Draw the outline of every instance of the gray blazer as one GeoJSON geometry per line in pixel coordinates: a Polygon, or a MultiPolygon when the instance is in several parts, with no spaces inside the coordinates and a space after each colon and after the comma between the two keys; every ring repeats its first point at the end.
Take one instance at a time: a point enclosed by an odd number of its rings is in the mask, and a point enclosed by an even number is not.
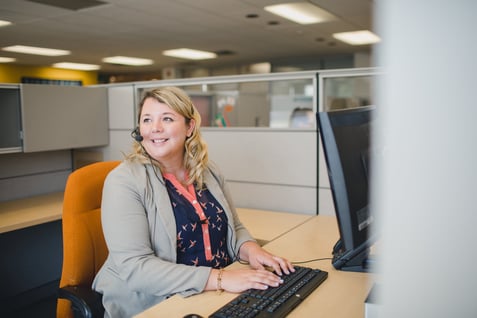
{"type": "MultiPolygon", "coordinates": [[[[207,282],[211,268],[207,267],[194,267],[176,263],[176,225],[170,200],[160,170],[149,164],[143,164],[136,162],[124,161],[108,175],[104,185],[102,203],[102,222],[104,234],[109,251],[107,259],[93,282],[93,289],[103,294],[103,302],[105,309],[105,317],[130,317],[150,307],[175,294],[187,296],[202,292],[207,282]]],[[[234,258],[238,258],[239,247],[245,242],[253,239],[249,233],[239,220],[223,177],[212,163],[203,179],[209,190],[223,207],[228,218],[229,224],[227,241],[229,254],[234,258]]]]}

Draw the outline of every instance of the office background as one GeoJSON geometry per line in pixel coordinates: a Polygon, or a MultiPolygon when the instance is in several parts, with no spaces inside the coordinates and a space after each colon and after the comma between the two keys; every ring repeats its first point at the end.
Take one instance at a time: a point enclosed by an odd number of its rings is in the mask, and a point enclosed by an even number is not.
{"type": "MultiPolygon", "coordinates": [[[[94,1],[44,1],[4,0],[0,7],[0,19],[13,21],[12,25],[0,28],[0,48],[17,44],[70,49],[73,53],[71,62],[98,63],[102,57],[110,53],[155,59],[154,66],[135,68],[103,63],[101,71],[74,71],[50,67],[55,58],[41,57],[37,60],[27,54],[16,54],[2,50],[0,55],[18,59],[13,63],[0,63],[0,83],[21,83],[26,78],[41,81],[78,81],[84,86],[97,84],[160,79],[195,78],[244,74],[344,68],[367,67],[371,64],[370,46],[353,46],[340,43],[332,38],[332,32],[371,28],[371,7],[367,0],[348,4],[331,1],[314,1],[341,17],[336,21],[320,26],[302,26],[264,12],[263,7],[275,1],[134,1],[112,0],[105,3],[94,1]],[[162,56],[160,52],[180,44],[219,52],[219,58],[200,62],[187,62],[162,56]],[[99,5],[83,8],[76,7],[86,3],[99,5]]],[[[263,138],[258,143],[250,132],[228,130],[229,138],[219,138],[220,133],[212,130],[205,133],[215,146],[214,155],[235,180],[233,187],[237,195],[237,201],[246,206],[276,208],[312,214],[317,210],[317,192],[316,149],[306,146],[316,140],[316,131],[311,130],[279,131],[274,134],[262,131],[263,138]],[[277,157],[284,162],[292,161],[299,167],[308,168],[301,172],[291,169],[279,180],[271,174],[270,162],[277,164],[277,157]],[[243,148],[234,148],[238,154],[258,150],[257,155],[249,154],[246,162],[229,162],[223,147],[231,147],[230,139],[243,148]],[[254,192],[265,194],[256,199],[248,194],[254,192]],[[263,158],[269,149],[275,157],[263,158]],[[295,198],[286,204],[282,204],[287,196],[295,198]],[[239,163],[243,169],[234,168],[239,163]],[[239,171],[247,171],[242,176],[239,171]]],[[[76,167],[97,160],[121,158],[120,151],[127,151],[131,141],[129,134],[134,125],[134,108],[136,90],[122,85],[111,87],[109,110],[110,145],[98,153],[98,149],[84,149],[78,150],[45,148],[41,151],[13,152],[0,154],[0,201],[25,198],[33,195],[62,191],[68,174],[76,167]]],[[[10,288],[3,288],[2,302],[17,305],[10,297],[19,294],[30,301],[54,289],[60,263],[61,252],[60,221],[2,235],[4,257],[2,282],[10,288]],[[35,266],[16,266],[32,262],[35,266]],[[22,250],[23,257],[19,257],[18,249],[22,250]]],[[[63,134],[58,121],[44,126],[42,140],[54,144],[63,134]]],[[[90,129],[88,124],[83,129],[69,127],[69,133],[83,134],[90,129]]],[[[256,100],[255,92],[264,86],[254,84],[247,97],[256,100]]],[[[31,123],[39,122],[35,116],[31,116],[31,123]]],[[[34,136],[37,129],[29,129],[34,136]]]]}
{"type": "MultiPolygon", "coordinates": [[[[382,211],[381,220],[384,246],[382,262],[383,286],[382,298],[385,317],[447,317],[451,316],[474,317],[477,310],[473,293],[477,278],[472,265],[477,259],[473,242],[477,239],[474,228],[477,223],[474,200],[477,158],[473,143],[477,136],[474,124],[475,112],[472,83],[477,70],[475,60],[477,45],[469,40],[477,26],[472,13],[477,11],[476,4],[470,0],[457,1],[382,1],[375,10],[379,29],[387,40],[377,55],[388,76],[378,86],[378,102],[383,125],[375,132],[384,154],[379,161],[374,198],[377,210],[382,211]],[[447,41],[443,45],[442,34],[447,41]]],[[[10,158],[26,168],[42,161],[44,154],[39,153],[30,158],[10,158]]],[[[52,165],[58,174],[67,173],[71,166],[54,165],[55,160],[43,160],[42,166],[52,165]]],[[[48,153],[61,159],[65,152],[48,153]]],[[[33,168],[30,175],[34,175],[38,172],[33,168]]]]}

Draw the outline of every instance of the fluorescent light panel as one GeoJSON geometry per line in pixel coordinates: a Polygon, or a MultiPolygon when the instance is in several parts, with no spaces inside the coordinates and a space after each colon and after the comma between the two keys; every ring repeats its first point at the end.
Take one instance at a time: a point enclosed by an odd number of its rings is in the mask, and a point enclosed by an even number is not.
{"type": "Polygon", "coordinates": [[[0,57],[0,63],[5,63],[14,62],[16,59],[15,58],[7,57],[0,57]]]}
{"type": "Polygon", "coordinates": [[[330,13],[311,3],[307,2],[299,2],[297,3],[290,3],[267,6],[264,9],[267,11],[292,21],[301,24],[311,24],[324,22],[334,20],[337,18],[330,13]]]}
{"type": "Polygon", "coordinates": [[[112,64],[116,64],[134,66],[139,66],[150,65],[154,63],[153,60],[147,59],[130,57],[122,56],[114,56],[110,57],[107,57],[102,59],[103,62],[112,64]]]}
{"type": "Polygon", "coordinates": [[[16,45],[14,46],[4,47],[2,50],[11,52],[29,54],[47,56],[57,56],[68,55],[72,52],[66,50],[62,50],[46,48],[27,46],[20,45],[16,45]]]}
{"type": "Polygon", "coordinates": [[[378,36],[371,32],[367,30],[362,30],[360,31],[347,32],[337,33],[333,34],[333,37],[341,41],[351,45],[360,45],[373,44],[379,42],[380,42],[380,38],[378,36]]]}
{"type": "Polygon", "coordinates": [[[7,25],[11,25],[12,23],[9,21],[4,20],[0,20],[0,27],[7,26],[7,25]]]}
{"type": "Polygon", "coordinates": [[[185,48],[181,48],[179,49],[175,49],[163,51],[163,55],[173,57],[187,59],[196,60],[209,59],[216,58],[217,54],[210,52],[197,50],[185,48]]]}
{"type": "Polygon", "coordinates": [[[100,69],[100,67],[99,65],[89,64],[75,63],[67,62],[59,62],[61,63],[57,63],[53,64],[53,67],[58,68],[65,69],[80,70],[87,71],[91,71],[100,69]]]}

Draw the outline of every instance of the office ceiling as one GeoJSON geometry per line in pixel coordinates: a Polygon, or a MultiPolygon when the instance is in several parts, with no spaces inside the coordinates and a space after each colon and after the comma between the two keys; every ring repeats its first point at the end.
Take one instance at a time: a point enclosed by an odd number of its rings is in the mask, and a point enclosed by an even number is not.
{"type": "Polygon", "coordinates": [[[266,12],[263,7],[273,4],[298,1],[254,0],[0,0],[0,20],[8,20],[14,24],[0,28],[0,48],[13,45],[25,45],[70,50],[72,55],[57,57],[46,57],[0,51],[0,56],[17,58],[15,64],[48,66],[57,62],[75,62],[101,65],[100,73],[108,74],[160,72],[164,67],[183,68],[213,68],[228,67],[255,63],[306,59],[357,52],[369,52],[371,46],[352,46],[333,39],[331,33],[367,29],[372,30],[372,13],[374,0],[315,0],[309,1],[337,16],[338,20],[320,24],[300,25],[266,12]],[[163,56],[161,51],[183,47],[211,51],[220,54],[216,60],[190,61],[163,56]],[[102,58],[117,55],[154,59],[154,65],[135,67],[108,64],[100,62],[102,58]]]}

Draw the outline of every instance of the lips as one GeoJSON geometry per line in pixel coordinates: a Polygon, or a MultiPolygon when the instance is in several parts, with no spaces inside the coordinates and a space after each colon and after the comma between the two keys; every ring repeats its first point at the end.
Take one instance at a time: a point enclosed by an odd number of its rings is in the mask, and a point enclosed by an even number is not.
{"type": "Polygon", "coordinates": [[[163,143],[169,140],[166,138],[162,138],[160,139],[152,139],[152,142],[156,144],[159,143],[163,143]]]}

